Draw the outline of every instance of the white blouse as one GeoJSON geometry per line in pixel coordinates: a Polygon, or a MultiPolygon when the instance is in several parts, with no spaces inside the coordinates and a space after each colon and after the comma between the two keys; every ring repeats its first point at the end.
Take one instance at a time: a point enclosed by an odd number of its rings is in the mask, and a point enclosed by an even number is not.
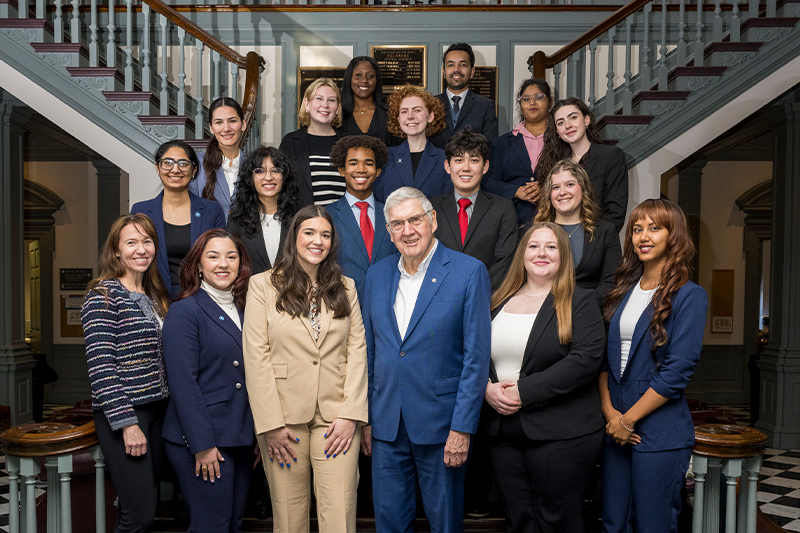
{"type": "Polygon", "coordinates": [[[620,378],[623,375],[628,361],[633,336],[636,325],[644,311],[650,303],[657,288],[649,290],[643,290],[641,287],[641,278],[635,286],[620,316],[621,359],[620,364],[620,378]]]}
{"type": "Polygon", "coordinates": [[[491,357],[499,381],[518,381],[525,350],[533,324],[537,314],[516,314],[508,313],[501,309],[492,321],[491,344],[491,357]]]}
{"type": "Polygon", "coordinates": [[[275,265],[276,259],[280,246],[281,225],[279,221],[275,219],[275,214],[261,214],[261,227],[267,253],[273,268],[275,265]]]}

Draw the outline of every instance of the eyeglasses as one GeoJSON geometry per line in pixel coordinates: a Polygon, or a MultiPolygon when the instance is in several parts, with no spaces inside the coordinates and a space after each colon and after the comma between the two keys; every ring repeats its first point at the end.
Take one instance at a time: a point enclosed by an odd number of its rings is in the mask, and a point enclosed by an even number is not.
{"type": "MultiPolygon", "coordinates": [[[[258,179],[265,179],[268,171],[262,168],[258,168],[253,171],[253,176],[258,179]]],[[[278,179],[282,177],[283,173],[280,169],[274,167],[269,170],[269,175],[275,179],[278,179]]]]}
{"type": "Polygon", "coordinates": [[[548,97],[543,93],[537,93],[533,95],[525,95],[519,98],[518,97],[518,102],[527,104],[533,101],[541,101],[546,99],[548,97]]]}
{"type": "Polygon", "coordinates": [[[194,165],[190,160],[183,159],[176,161],[168,158],[164,158],[159,161],[159,168],[165,171],[171,171],[177,162],[179,170],[184,172],[188,171],[192,169],[194,165]]]}
{"type": "Polygon", "coordinates": [[[394,220],[387,223],[387,227],[393,232],[397,232],[402,231],[407,223],[413,227],[417,227],[421,225],[431,211],[428,211],[424,213],[412,216],[404,220],[394,220]]]}

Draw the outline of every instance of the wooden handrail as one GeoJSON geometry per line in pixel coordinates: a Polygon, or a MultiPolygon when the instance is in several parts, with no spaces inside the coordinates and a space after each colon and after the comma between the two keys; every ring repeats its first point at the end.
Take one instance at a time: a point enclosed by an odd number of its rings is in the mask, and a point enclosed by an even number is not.
{"type": "Polygon", "coordinates": [[[242,102],[242,107],[247,127],[239,144],[243,145],[251,129],[258,126],[253,124],[253,119],[256,113],[256,107],[259,88],[259,72],[261,67],[264,63],[264,59],[254,51],[249,51],[246,57],[246,73],[244,91],[242,102]]]}
{"type": "Polygon", "coordinates": [[[651,1],[652,0],[634,0],[619,9],[606,19],[571,42],[550,56],[546,56],[545,52],[538,51],[528,60],[528,64],[533,67],[533,77],[543,79],[545,78],[547,68],[551,68],[564,60],[616,25],[651,1]]]}
{"type": "Polygon", "coordinates": [[[57,422],[29,423],[14,427],[0,434],[0,440],[5,454],[17,457],[43,457],[67,454],[93,446],[98,443],[93,421],[77,426],[73,424],[57,422]]]}

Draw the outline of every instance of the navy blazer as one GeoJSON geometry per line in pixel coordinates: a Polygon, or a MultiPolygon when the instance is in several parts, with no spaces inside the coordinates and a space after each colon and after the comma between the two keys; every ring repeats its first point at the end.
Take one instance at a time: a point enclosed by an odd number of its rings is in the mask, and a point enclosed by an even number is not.
{"type": "Polygon", "coordinates": [[[459,207],[456,202],[455,193],[451,191],[430,200],[437,214],[438,227],[435,233],[436,238],[448,248],[464,253],[483,262],[489,274],[492,291],[498,289],[509,268],[516,249],[518,229],[514,207],[510,201],[479,189],[463,244],[461,240],[461,232],[458,216],[459,207]]]}
{"type": "MultiPolygon", "coordinates": [[[[162,435],[167,441],[188,446],[191,455],[215,447],[248,446],[254,442],[254,422],[248,399],[243,361],[242,332],[224,311],[202,288],[197,293],[172,304],[163,324],[162,341],[170,391],[170,402],[166,412],[162,435]]],[[[244,314],[239,310],[240,321],[244,321],[244,314]]]]}
{"type": "Polygon", "coordinates": [[[449,249],[439,242],[424,277],[405,336],[401,338],[393,308],[400,279],[398,265],[401,255],[397,253],[378,262],[368,270],[363,315],[367,344],[369,383],[368,395],[369,415],[373,438],[393,443],[397,436],[401,413],[410,441],[415,444],[444,444],[451,430],[475,434],[489,371],[491,322],[489,310],[490,296],[489,278],[485,267],[480,261],[449,249]]]}
{"type": "Polygon", "coordinates": [[[451,190],[453,185],[449,175],[445,170],[444,163],[446,159],[445,152],[437,147],[428,139],[415,175],[413,173],[410,148],[407,139],[401,145],[389,148],[387,161],[376,181],[373,190],[375,197],[379,202],[384,203],[389,195],[396,190],[405,186],[417,188],[430,198],[451,190]]]}
{"type": "MultiPolygon", "coordinates": [[[[654,340],[648,329],[654,308],[651,302],[637,321],[624,374],[620,378],[621,358],[620,317],[635,286],[630,290],[618,307],[609,325],[607,354],[604,368],[608,373],[608,384],[612,406],[621,413],[627,412],[649,388],[669,399],[666,403],[637,422],[635,431],[641,438],[641,443],[631,448],[636,452],[648,452],[685,448],[694,444],[694,427],[683,390],[689,382],[701,354],[708,302],[707,294],[704,289],[689,281],[671,297],[672,310],[663,324],[667,334],[667,342],[658,348],[653,355],[650,350],[654,340]]],[[[614,445],[613,440],[607,437],[607,445],[614,445]]]]}
{"type": "Polygon", "coordinates": [[[344,112],[343,118],[342,129],[345,136],[362,135],[368,135],[380,139],[387,147],[399,145],[403,142],[403,139],[395,136],[388,130],[388,112],[385,107],[378,105],[375,109],[371,122],[366,133],[362,132],[355,119],[353,113],[344,112]]]}
{"type": "MultiPolygon", "coordinates": [[[[236,187],[234,187],[234,192],[231,196],[223,170],[220,166],[215,172],[216,176],[216,182],[214,190],[214,195],[216,200],[222,208],[226,221],[231,208],[231,205],[236,193],[236,187]]],[[[198,154],[200,165],[198,176],[189,184],[189,191],[202,198],[202,192],[207,182],[207,178],[203,164],[205,153],[198,154]]],[[[244,160],[247,155],[240,151],[240,165],[244,160]]],[[[236,181],[238,184],[238,177],[236,181]]]]}
{"type": "MultiPolygon", "coordinates": [[[[564,440],[592,433],[603,427],[604,423],[597,383],[597,378],[603,361],[606,339],[604,323],[592,291],[576,287],[572,301],[572,342],[566,345],[559,343],[558,324],[552,292],[546,297],[529,332],[519,332],[528,337],[521,365],[517,384],[523,408],[519,411],[521,425],[527,437],[532,440],[564,440]]],[[[489,436],[499,434],[501,415],[485,402],[483,414],[489,436]]],[[[496,383],[498,378],[492,363],[489,378],[496,383]]],[[[492,314],[493,319],[505,305],[504,301],[492,314]]]]}
{"type": "MultiPolygon", "coordinates": [[[[311,170],[309,158],[310,154],[309,144],[308,127],[301,127],[301,128],[284,136],[279,146],[279,150],[285,153],[293,164],[298,172],[299,178],[299,191],[301,203],[301,207],[314,204],[311,170]]],[[[342,138],[345,134],[339,129],[335,129],[337,140],[342,138]]]]}
{"type": "Polygon", "coordinates": [[[360,306],[363,308],[363,299],[368,269],[371,265],[388,256],[398,252],[389,235],[383,211],[384,206],[379,202],[375,201],[375,217],[373,247],[371,260],[367,251],[359,225],[345,196],[336,202],[328,205],[326,209],[332,217],[339,241],[339,247],[337,259],[344,275],[354,280],[360,306]]]}
{"type": "Polygon", "coordinates": [[[624,224],[627,209],[629,188],[627,164],[624,152],[619,148],[614,146],[591,143],[589,151],[585,155],[582,162],[594,188],[596,200],[603,212],[602,218],[611,222],[615,227],[617,232],[621,231],[624,224]]]}
{"type": "Polygon", "coordinates": [[[229,217],[227,225],[227,231],[235,234],[241,239],[242,243],[247,251],[251,261],[251,276],[270,269],[282,258],[283,246],[288,233],[289,222],[281,224],[280,241],[278,251],[275,258],[270,259],[266,247],[264,239],[263,230],[260,224],[257,226],[257,230],[252,234],[248,235],[243,232],[238,220],[233,217],[229,217]]]}
{"type": "MultiPolygon", "coordinates": [[[[150,217],[155,226],[159,244],[157,263],[158,270],[162,280],[170,296],[174,300],[180,291],[180,286],[171,284],[169,265],[167,254],[164,228],[163,207],[163,191],[153,199],[135,203],[131,209],[131,214],[142,213],[150,217]]],[[[191,240],[192,244],[206,231],[216,228],[226,228],[224,213],[219,203],[202,198],[189,191],[191,203],[191,240]]]]}
{"type": "Polygon", "coordinates": [[[442,132],[430,138],[436,146],[444,150],[451,137],[457,132],[470,127],[474,132],[483,134],[492,144],[498,137],[498,123],[494,101],[468,90],[461,104],[457,123],[453,123],[451,104],[446,91],[436,96],[444,105],[445,111],[445,121],[447,126],[442,132]]]}
{"type": "Polygon", "coordinates": [[[514,198],[518,188],[535,180],[531,165],[531,161],[522,135],[514,135],[513,132],[508,132],[497,139],[492,146],[489,169],[482,180],[482,187],[488,191],[513,201],[516,209],[518,225],[523,226],[531,221],[537,212],[536,206],[527,201],[514,198]]]}

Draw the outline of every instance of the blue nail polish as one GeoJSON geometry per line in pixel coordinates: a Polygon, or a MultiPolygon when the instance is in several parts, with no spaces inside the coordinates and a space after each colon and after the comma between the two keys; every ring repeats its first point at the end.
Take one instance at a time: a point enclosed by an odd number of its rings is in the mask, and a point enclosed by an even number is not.
{"type": "Polygon", "coordinates": [[[296,438],[296,441],[298,442],[301,440],[298,438],[296,438]]]}
{"type": "Polygon", "coordinates": [[[270,458],[270,461],[273,462],[273,458],[270,458]]]}
{"type": "Polygon", "coordinates": [[[288,463],[286,464],[287,468],[289,468],[292,466],[290,465],[292,464],[288,463]]]}
{"type": "Polygon", "coordinates": [[[336,455],[336,454],[334,454],[333,456],[335,459],[336,455]]]}
{"type": "Polygon", "coordinates": [[[297,460],[297,458],[294,458],[295,463],[297,460]]]}
{"type": "Polygon", "coordinates": [[[346,454],[346,450],[345,452],[344,450],[343,455],[346,454]]]}
{"type": "Polygon", "coordinates": [[[283,463],[282,462],[278,463],[281,465],[279,466],[283,466],[283,463]]]}
{"type": "Polygon", "coordinates": [[[326,459],[330,457],[331,456],[326,454],[326,459]]]}
{"type": "Polygon", "coordinates": [[[326,432],[324,436],[326,439],[328,435],[326,432]]]}

